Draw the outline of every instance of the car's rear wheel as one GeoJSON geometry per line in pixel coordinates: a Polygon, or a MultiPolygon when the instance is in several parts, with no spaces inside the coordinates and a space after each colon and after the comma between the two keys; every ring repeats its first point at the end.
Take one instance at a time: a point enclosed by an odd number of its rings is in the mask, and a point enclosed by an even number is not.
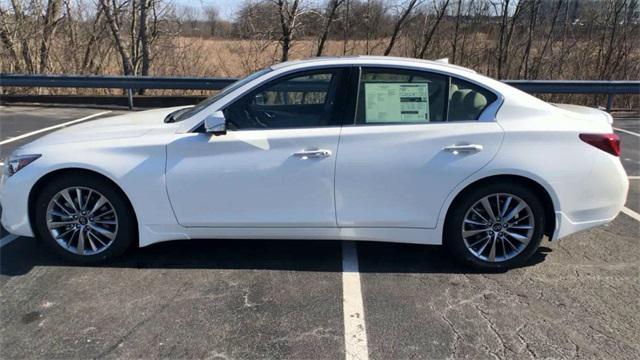
{"type": "Polygon", "coordinates": [[[543,205],[534,192],[522,185],[515,183],[493,183],[485,186],[477,187],[467,192],[454,206],[447,219],[445,231],[445,243],[454,255],[465,264],[482,269],[491,269],[510,268],[523,265],[537,250],[543,235],[545,215],[543,205]]]}
{"type": "Polygon", "coordinates": [[[135,238],[136,232],[135,218],[127,200],[111,183],[97,176],[62,176],[53,180],[42,188],[35,201],[35,225],[38,237],[57,254],[66,259],[84,264],[95,263],[118,256],[128,248],[135,238]]]}

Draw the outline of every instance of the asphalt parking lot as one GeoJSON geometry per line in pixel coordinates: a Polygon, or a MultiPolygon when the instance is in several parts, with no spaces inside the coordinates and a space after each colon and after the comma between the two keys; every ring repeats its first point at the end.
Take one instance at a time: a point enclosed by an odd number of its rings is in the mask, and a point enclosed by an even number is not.
{"type": "MultiPolygon", "coordinates": [[[[363,242],[356,245],[334,241],[257,241],[203,240],[165,243],[131,251],[110,265],[95,267],[71,266],[50,255],[33,238],[12,238],[2,230],[0,246],[0,358],[161,358],[258,359],[270,358],[309,359],[392,359],[579,358],[640,359],[640,218],[633,217],[640,209],[640,118],[614,122],[623,141],[622,161],[631,179],[628,210],[609,225],[574,235],[555,243],[545,242],[527,266],[504,273],[476,273],[457,266],[441,247],[363,242]],[[354,273],[342,271],[355,263],[360,287],[353,289],[354,273]],[[351,313],[345,310],[358,309],[358,294],[363,311],[351,313]]],[[[48,132],[14,140],[30,132],[100,113],[105,110],[27,107],[0,107],[0,154],[4,157],[19,146],[48,132]]]]}

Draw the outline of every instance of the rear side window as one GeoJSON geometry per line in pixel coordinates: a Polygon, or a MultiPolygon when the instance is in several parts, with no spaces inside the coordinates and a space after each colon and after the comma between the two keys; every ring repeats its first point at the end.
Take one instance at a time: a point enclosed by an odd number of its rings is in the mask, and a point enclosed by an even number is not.
{"type": "Polygon", "coordinates": [[[448,80],[446,76],[435,74],[397,69],[381,69],[363,68],[360,80],[356,119],[356,124],[416,124],[445,121],[446,116],[446,103],[448,80]]]}
{"type": "Polygon", "coordinates": [[[481,87],[463,80],[457,79],[452,77],[449,89],[449,100],[448,121],[464,121],[477,120],[485,109],[492,103],[497,100],[497,96],[491,92],[481,87]]]}

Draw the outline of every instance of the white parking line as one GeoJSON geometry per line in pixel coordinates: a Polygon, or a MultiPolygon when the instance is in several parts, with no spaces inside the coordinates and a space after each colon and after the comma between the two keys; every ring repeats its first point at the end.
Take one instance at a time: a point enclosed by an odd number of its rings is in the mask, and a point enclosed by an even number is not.
{"type": "Polygon", "coordinates": [[[636,136],[640,137],[640,133],[638,133],[623,129],[615,127],[613,127],[614,130],[625,133],[636,136]]]}
{"type": "Polygon", "coordinates": [[[15,141],[28,137],[44,132],[60,128],[80,122],[88,120],[92,118],[106,114],[112,111],[104,111],[94,114],[78,119],[52,126],[28,133],[2,141],[0,141],[0,145],[2,145],[15,141]]]}
{"type": "Polygon", "coordinates": [[[355,243],[351,241],[343,241],[342,246],[343,312],[344,322],[345,352],[345,356],[346,360],[368,360],[368,351],[365,321],[359,269],[357,251],[355,243]]]}
{"type": "Polygon", "coordinates": [[[628,207],[623,207],[622,210],[623,213],[629,216],[638,221],[640,221],[640,214],[631,209],[627,208],[628,207]]]}
{"type": "Polygon", "coordinates": [[[0,240],[0,248],[10,243],[20,237],[18,235],[10,234],[8,235],[7,235],[1,239],[0,240]]]}

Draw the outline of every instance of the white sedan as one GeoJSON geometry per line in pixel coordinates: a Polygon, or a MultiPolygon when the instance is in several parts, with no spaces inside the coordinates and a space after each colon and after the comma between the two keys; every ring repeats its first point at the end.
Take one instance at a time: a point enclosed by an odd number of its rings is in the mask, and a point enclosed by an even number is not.
{"type": "Polygon", "coordinates": [[[624,205],[629,182],[619,159],[620,143],[607,113],[586,107],[550,104],[471,70],[442,63],[389,57],[346,57],[287,62],[264,69],[238,81],[196,106],[151,110],[84,123],[60,130],[19,148],[6,161],[1,188],[2,223],[11,234],[37,237],[62,257],[86,264],[120,256],[130,245],[145,246],[163,241],[202,238],[256,239],[339,239],[446,245],[459,260],[479,268],[506,268],[521,265],[535,252],[545,234],[551,240],[612,221],[624,205]]]}

